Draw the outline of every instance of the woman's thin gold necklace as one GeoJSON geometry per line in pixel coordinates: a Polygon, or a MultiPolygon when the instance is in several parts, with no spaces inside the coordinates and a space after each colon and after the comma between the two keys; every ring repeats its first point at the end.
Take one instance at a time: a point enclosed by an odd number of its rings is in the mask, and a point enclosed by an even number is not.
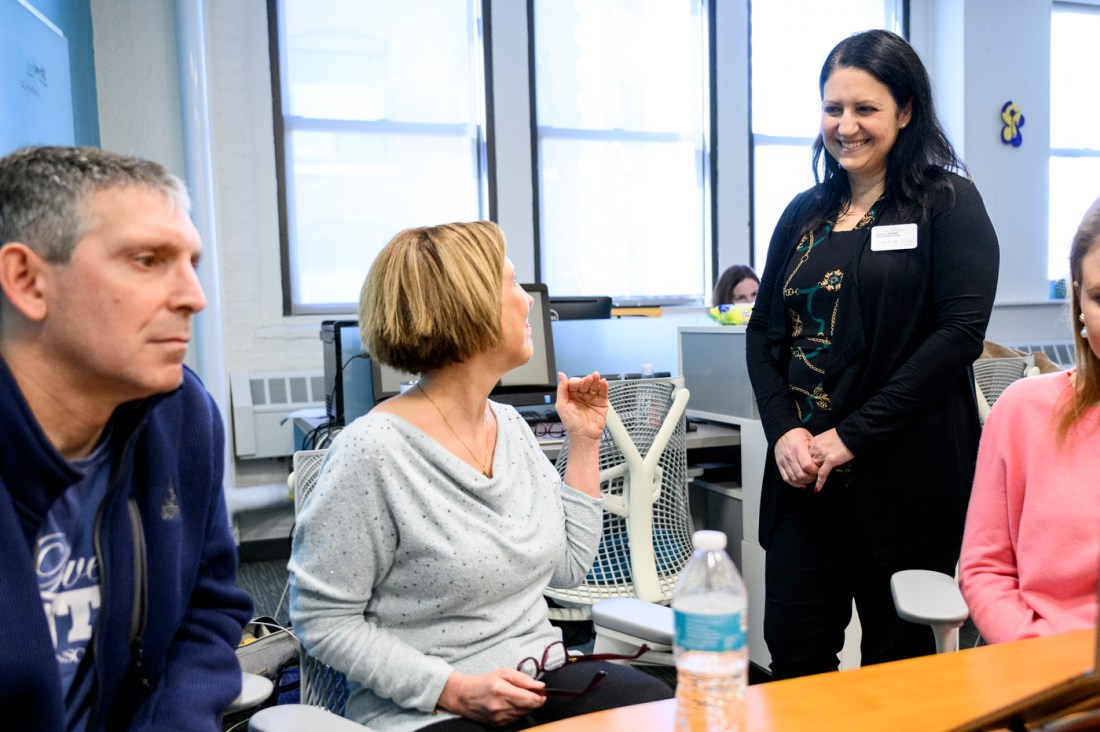
{"type": "Polygon", "coordinates": [[[487,433],[486,441],[485,460],[479,460],[474,452],[453,427],[441,409],[427,393],[417,380],[416,387],[436,410],[439,414],[448,428],[464,447],[480,468],[480,472],[486,477],[491,477],[491,466],[487,467],[489,460],[490,437],[487,433]]]}

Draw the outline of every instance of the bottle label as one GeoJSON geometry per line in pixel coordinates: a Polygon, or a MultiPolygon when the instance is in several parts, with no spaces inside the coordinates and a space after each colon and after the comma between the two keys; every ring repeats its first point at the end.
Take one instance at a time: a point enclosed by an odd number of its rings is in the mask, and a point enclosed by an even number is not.
{"type": "Polygon", "coordinates": [[[717,615],[690,613],[674,609],[675,635],[676,645],[685,650],[715,652],[741,651],[746,645],[746,639],[741,622],[741,613],[722,614],[717,615]]]}

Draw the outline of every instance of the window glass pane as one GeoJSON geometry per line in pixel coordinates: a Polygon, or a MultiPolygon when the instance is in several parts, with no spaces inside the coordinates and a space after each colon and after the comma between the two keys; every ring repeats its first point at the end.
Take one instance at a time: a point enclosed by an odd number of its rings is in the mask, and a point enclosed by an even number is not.
{"type": "Polygon", "coordinates": [[[820,0],[783,0],[783,2],[756,1],[751,3],[753,124],[753,132],[781,136],[815,137],[817,133],[820,110],[818,79],[822,65],[829,52],[840,40],[857,31],[886,27],[884,0],[836,0],[827,3],[820,0]]]}
{"type": "Polygon", "coordinates": [[[759,244],[755,269],[758,274],[762,273],[768,246],[775,224],[795,194],[812,186],[814,182],[812,177],[810,142],[802,144],[780,145],[756,144],[754,164],[757,172],[753,194],[753,220],[758,223],[756,230],[759,244]]]}
{"type": "Polygon", "coordinates": [[[664,0],[635,0],[567,2],[543,0],[536,3],[537,64],[536,85],[539,124],[560,128],[623,129],[638,131],[673,131],[698,128],[701,109],[700,95],[699,19],[689,3],[664,0]]]}
{"type": "Polygon", "coordinates": [[[537,147],[539,158],[539,214],[543,278],[554,295],[608,294],[624,301],[701,299],[705,290],[705,272],[709,246],[704,175],[706,168],[704,123],[707,107],[705,10],[700,0],[534,0],[537,147]]]}
{"type": "Polygon", "coordinates": [[[1050,162],[1050,182],[1048,266],[1049,279],[1056,280],[1069,276],[1068,258],[1071,241],[1086,211],[1100,193],[1100,157],[1060,157],[1052,156],[1050,162]]]}
{"type": "Polygon", "coordinates": [[[542,141],[542,207],[544,211],[576,213],[543,217],[543,238],[552,248],[546,259],[554,264],[549,283],[551,294],[643,294],[693,298],[699,296],[704,222],[694,144],[686,143],[550,140],[542,141]]]}
{"type": "Polygon", "coordinates": [[[357,303],[365,275],[378,251],[397,232],[407,227],[477,218],[479,183],[470,165],[470,141],[464,137],[452,136],[301,132],[292,133],[288,142],[294,184],[288,219],[293,246],[291,261],[296,301],[308,304],[357,303]]]}
{"type": "Polygon", "coordinates": [[[1056,6],[1051,18],[1051,98],[1050,143],[1052,148],[1089,148],[1100,151],[1100,98],[1085,80],[1095,80],[1100,72],[1100,64],[1096,51],[1097,40],[1100,36],[1100,9],[1075,6],[1071,9],[1056,6]]]}
{"type": "Polygon", "coordinates": [[[281,181],[286,205],[290,298],[293,312],[339,312],[353,310],[365,275],[381,247],[397,232],[408,227],[485,217],[482,56],[478,0],[280,0],[280,55],[283,98],[285,180],[281,181]]]}
{"type": "Polygon", "coordinates": [[[473,85],[470,3],[451,0],[330,0],[284,0],[287,114],[316,118],[429,122],[460,122],[470,120],[476,97],[473,85]]]}
{"type": "Polygon", "coordinates": [[[779,215],[793,197],[813,184],[810,147],[819,130],[821,110],[818,77],[826,56],[839,41],[853,33],[874,28],[887,28],[899,33],[897,4],[891,0],[835,0],[826,4],[815,0],[786,0],[782,2],[751,2],[752,129],[754,140],[753,188],[754,192],[753,244],[755,269],[762,272],[769,242],[779,215]]]}
{"type": "Polygon", "coordinates": [[[1100,191],[1097,186],[1100,176],[1100,99],[1082,84],[1080,80],[1094,78],[1100,70],[1094,48],[1100,29],[1100,8],[1056,3],[1051,16],[1051,65],[1050,128],[1049,207],[1048,276],[1052,281],[1068,277],[1068,256],[1071,240],[1085,212],[1100,191]]]}

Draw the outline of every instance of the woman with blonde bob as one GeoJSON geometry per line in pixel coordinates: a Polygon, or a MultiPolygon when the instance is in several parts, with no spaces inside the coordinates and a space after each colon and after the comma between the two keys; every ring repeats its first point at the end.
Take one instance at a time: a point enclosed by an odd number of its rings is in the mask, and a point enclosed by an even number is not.
{"type": "Polygon", "coordinates": [[[597,374],[568,379],[559,373],[556,408],[571,443],[564,481],[542,453],[528,425],[512,407],[488,400],[500,377],[532,357],[528,313],[533,301],[517,281],[498,226],[487,221],[411,229],[400,233],[380,252],[365,281],[360,302],[360,329],[373,359],[403,371],[420,374],[416,387],[379,405],[343,430],[332,445],[315,490],[298,518],[291,562],[291,618],[301,641],[313,656],[346,674],[351,684],[346,716],[379,730],[447,730],[518,729],[581,713],[669,697],[672,690],[650,675],[588,656],[594,663],[567,663],[560,632],[549,623],[543,593],[547,586],[569,587],[581,584],[593,561],[603,528],[597,454],[608,406],[606,381],[597,374]]]}
{"type": "Polygon", "coordinates": [[[1008,387],[993,407],[983,431],[962,549],[959,580],[974,623],[986,642],[996,643],[1096,626],[1098,559],[1100,552],[1100,497],[1097,492],[1100,469],[1100,198],[1086,214],[1072,242],[1069,260],[1072,283],[1071,308],[1075,333],[1076,369],[1021,379],[1008,387]]]}

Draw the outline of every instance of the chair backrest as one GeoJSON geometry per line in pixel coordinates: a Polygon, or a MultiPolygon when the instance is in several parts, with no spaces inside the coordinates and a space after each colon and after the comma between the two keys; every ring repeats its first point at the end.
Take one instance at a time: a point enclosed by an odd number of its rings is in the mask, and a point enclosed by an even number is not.
{"type": "Polygon", "coordinates": [[[973,368],[980,419],[984,425],[990,409],[1003,392],[1013,381],[1039,373],[1034,356],[1029,354],[1024,356],[1014,357],[982,358],[973,362],[973,368]]]}
{"type": "MultiPolygon", "coordinates": [[[[302,704],[322,707],[343,717],[348,695],[348,684],[345,675],[310,656],[304,648],[300,646],[300,700],[302,704]]],[[[316,485],[328,450],[300,450],[293,454],[293,484],[295,516],[301,511],[316,485]]]]}
{"type": "MultiPolygon", "coordinates": [[[[694,529],[688,504],[688,479],[683,415],[690,394],[679,379],[644,379],[609,382],[609,409],[606,428],[601,440],[599,458],[601,492],[605,497],[603,533],[595,562],[582,586],[568,590],[548,589],[546,594],[557,602],[580,608],[582,617],[596,601],[612,597],[635,597],[657,603],[669,603],[676,582],[692,552],[691,536],[694,529]]],[[[569,444],[566,437],[557,461],[557,469],[564,476],[569,444]]]]}

